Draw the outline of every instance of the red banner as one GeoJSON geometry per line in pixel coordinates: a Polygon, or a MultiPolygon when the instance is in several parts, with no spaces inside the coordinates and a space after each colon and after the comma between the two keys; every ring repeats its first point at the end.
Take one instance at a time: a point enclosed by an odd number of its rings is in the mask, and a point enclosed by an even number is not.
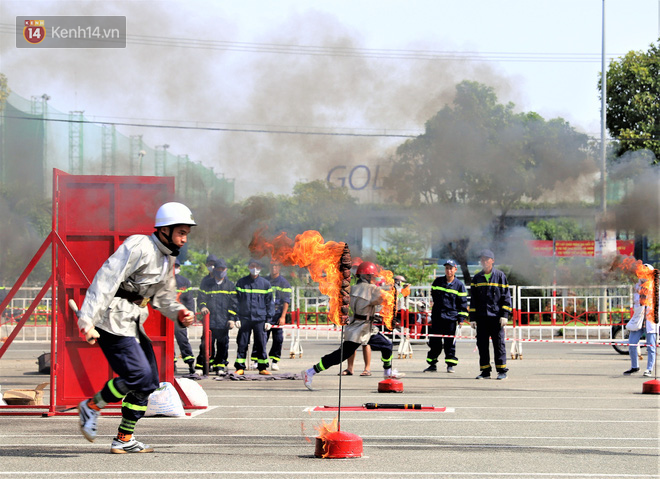
{"type": "MultiPolygon", "coordinates": [[[[554,255],[558,257],[572,257],[576,256],[587,257],[593,257],[595,249],[595,241],[556,241],[554,244],[554,255]]],[[[528,240],[527,244],[532,256],[553,257],[553,240],[528,240]]],[[[634,240],[617,240],[617,249],[619,254],[625,256],[632,256],[634,253],[634,240]]]]}

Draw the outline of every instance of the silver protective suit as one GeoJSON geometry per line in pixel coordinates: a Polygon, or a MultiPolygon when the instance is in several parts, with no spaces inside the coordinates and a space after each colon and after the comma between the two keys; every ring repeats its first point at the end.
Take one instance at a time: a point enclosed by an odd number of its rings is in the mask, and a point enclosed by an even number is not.
{"type": "Polygon", "coordinates": [[[172,251],[162,244],[154,234],[150,236],[142,235],[134,235],[127,238],[105,262],[96,274],[92,283],[88,289],[79,313],[78,325],[80,330],[85,332],[94,327],[119,336],[137,336],[138,330],[147,319],[149,310],[125,299],[114,296],[120,287],[127,291],[136,293],[145,298],[150,298],[153,307],[170,319],[177,320],[179,310],[187,309],[177,299],[177,291],[174,270],[175,257],[169,255],[172,251]]]}

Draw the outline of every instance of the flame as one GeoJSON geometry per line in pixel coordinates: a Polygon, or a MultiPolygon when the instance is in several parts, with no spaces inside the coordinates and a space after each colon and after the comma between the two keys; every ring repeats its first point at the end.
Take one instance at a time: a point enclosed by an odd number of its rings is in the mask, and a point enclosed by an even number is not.
{"type": "Polygon", "coordinates": [[[647,268],[641,260],[637,260],[632,257],[625,257],[618,265],[619,268],[629,273],[634,273],[638,279],[645,281],[641,285],[639,290],[640,300],[640,305],[648,307],[647,319],[655,323],[653,313],[655,301],[655,290],[654,285],[655,275],[654,271],[647,268]]]}
{"type": "Polygon", "coordinates": [[[392,330],[392,322],[394,314],[395,304],[395,292],[394,285],[393,274],[390,270],[380,269],[379,274],[380,278],[390,287],[388,291],[383,290],[381,294],[382,302],[382,308],[379,314],[383,318],[383,322],[388,329],[392,330]]]}
{"type": "Polygon", "coordinates": [[[411,290],[410,285],[408,285],[402,289],[401,292],[401,293],[403,297],[407,297],[410,296],[411,290]]]}
{"type": "Polygon", "coordinates": [[[326,447],[327,443],[327,436],[332,433],[339,431],[338,420],[338,416],[336,416],[331,423],[327,423],[323,420],[321,426],[313,426],[318,431],[319,435],[317,437],[323,441],[323,446],[324,454],[321,456],[325,458],[328,456],[330,452],[328,448],[326,447]]]}
{"type": "Polygon", "coordinates": [[[259,258],[267,255],[271,257],[271,261],[277,261],[286,266],[295,266],[307,268],[313,280],[319,283],[319,289],[321,293],[329,297],[329,303],[328,320],[341,327],[340,306],[342,274],[339,269],[339,264],[344,248],[344,243],[330,241],[326,243],[318,231],[310,230],[296,236],[295,241],[288,237],[284,231],[269,242],[263,235],[266,228],[261,228],[255,232],[249,246],[252,255],[259,258]]]}

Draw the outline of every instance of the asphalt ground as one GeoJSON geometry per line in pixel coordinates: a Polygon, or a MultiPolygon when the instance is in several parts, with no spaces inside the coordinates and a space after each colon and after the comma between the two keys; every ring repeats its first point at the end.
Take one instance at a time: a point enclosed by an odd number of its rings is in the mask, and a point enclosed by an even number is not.
{"type": "MultiPolygon", "coordinates": [[[[621,375],[629,366],[629,357],[617,354],[611,347],[598,345],[525,343],[523,360],[509,360],[509,379],[475,380],[479,361],[473,340],[459,342],[457,373],[423,373],[427,348],[422,344],[415,344],[412,358],[395,360],[395,367],[407,374],[402,380],[404,393],[377,393],[381,379],[380,354],[374,351],[371,377],[342,377],[341,406],[359,406],[367,402],[410,403],[447,407],[447,411],[341,411],[340,430],[358,435],[363,440],[363,458],[333,459],[315,458],[317,427],[336,418],[336,412],[312,412],[314,406],[337,406],[339,395],[338,366],[314,376],[315,391],[308,391],[299,380],[257,381],[217,381],[211,378],[199,381],[208,395],[210,408],[183,418],[145,418],[137,425],[137,438],[155,447],[155,454],[109,455],[109,447],[119,422],[119,417],[100,417],[98,438],[91,444],[80,435],[76,416],[34,417],[0,415],[0,477],[24,478],[45,477],[242,477],[259,478],[290,477],[537,478],[587,477],[592,478],[660,478],[660,395],[642,394],[642,384],[650,378],[621,375]]],[[[14,343],[0,361],[0,385],[3,391],[15,387],[35,386],[49,377],[36,374],[36,357],[48,348],[48,343],[14,343]]],[[[283,359],[280,372],[300,373],[338,345],[333,340],[304,341],[304,358],[283,359]]],[[[362,356],[356,360],[356,372],[362,371],[362,356]]],[[[230,358],[235,358],[235,344],[231,344],[230,358]]]]}

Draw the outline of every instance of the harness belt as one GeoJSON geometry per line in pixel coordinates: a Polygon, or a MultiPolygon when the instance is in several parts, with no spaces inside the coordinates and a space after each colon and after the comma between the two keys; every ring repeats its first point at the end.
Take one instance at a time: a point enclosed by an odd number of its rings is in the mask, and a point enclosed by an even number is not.
{"type": "Polygon", "coordinates": [[[361,320],[369,320],[370,317],[368,315],[354,314],[354,319],[361,320]]]}
{"type": "Polygon", "coordinates": [[[121,288],[120,288],[115,292],[115,297],[119,297],[135,304],[142,308],[147,306],[151,298],[146,298],[142,296],[135,292],[131,292],[121,288]]]}

